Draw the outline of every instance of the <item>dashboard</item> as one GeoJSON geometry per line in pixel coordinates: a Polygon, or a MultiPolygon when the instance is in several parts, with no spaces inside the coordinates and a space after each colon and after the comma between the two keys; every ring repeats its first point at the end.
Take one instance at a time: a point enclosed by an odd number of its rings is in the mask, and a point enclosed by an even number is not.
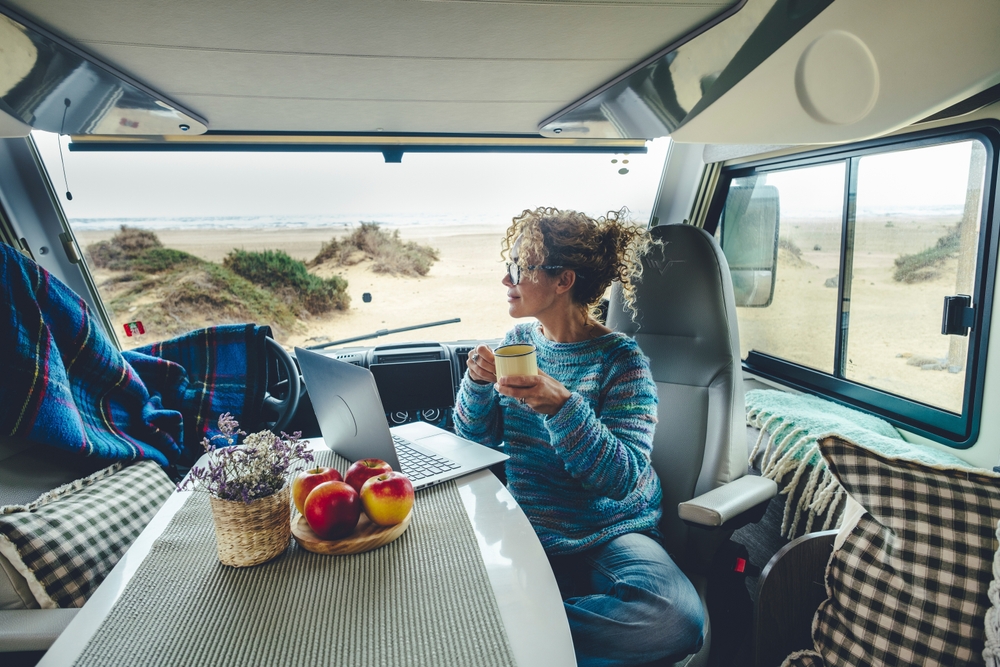
{"type": "MultiPolygon", "coordinates": [[[[468,356],[477,345],[484,344],[494,347],[500,343],[500,339],[492,340],[470,340],[451,342],[422,341],[368,346],[334,348],[315,351],[341,361],[369,369],[374,376],[388,424],[394,426],[416,421],[425,421],[447,430],[453,430],[452,411],[456,395],[465,371],[468,356]]],[[[302,395],[297,411],[287,429],[291,431],[301,431],[304,437],[320,437],[320,433],[307,386],[303,385],[302,395]]]]}

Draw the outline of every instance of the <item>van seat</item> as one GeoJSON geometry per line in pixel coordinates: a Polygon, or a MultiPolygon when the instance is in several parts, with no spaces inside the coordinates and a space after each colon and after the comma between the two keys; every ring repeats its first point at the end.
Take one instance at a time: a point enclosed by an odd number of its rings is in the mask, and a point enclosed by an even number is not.
{"type": "Polygon", "coordinates": [[[88,475],[111,464],[111,462],[80,457],[20,438],[0,437],[0,507],[7,505],[18,505],[30,503],[44,493],[64,484],[88,475]]]}

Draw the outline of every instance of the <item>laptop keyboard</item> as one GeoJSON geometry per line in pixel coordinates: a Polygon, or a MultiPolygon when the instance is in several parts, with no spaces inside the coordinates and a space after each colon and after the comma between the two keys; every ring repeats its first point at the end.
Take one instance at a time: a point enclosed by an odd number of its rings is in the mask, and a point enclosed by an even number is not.
{"type": "Polygon", "coordinates": [[[399,436],[393,435],[394,443],[402,472],[413,481],[415,481],[460,467],[458,464],[442,456],[425,454],[411,447],[409,441],[399,436]]]}

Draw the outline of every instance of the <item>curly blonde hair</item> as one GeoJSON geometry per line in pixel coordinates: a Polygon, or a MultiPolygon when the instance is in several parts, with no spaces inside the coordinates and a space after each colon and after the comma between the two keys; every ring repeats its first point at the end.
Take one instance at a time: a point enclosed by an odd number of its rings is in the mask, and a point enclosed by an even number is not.
{"type": "MultiPolygon", "coordinates": [[[[595,219],[579,212],[548,207],[540,207],[533,210],[525,210],[513,219],[501,244],[501,257],[507,259],[518,239],[518,263],[522,265],[557,265],[576,271],[576,280],[571,293],[573,301],[592,314],[608,288],[615,279],[621,282],[626,307],[635,315],[635,283],[641,279],[642,269],[641,258],[654,242],[647,230],[638,226],[629,220],[627,207],[595,219]]],[[[549,275],[557,275],[563,269],[545,270],[549,275]]],[[[537,280],[534,274],[527,274],[531,280],[537,280]]]]}

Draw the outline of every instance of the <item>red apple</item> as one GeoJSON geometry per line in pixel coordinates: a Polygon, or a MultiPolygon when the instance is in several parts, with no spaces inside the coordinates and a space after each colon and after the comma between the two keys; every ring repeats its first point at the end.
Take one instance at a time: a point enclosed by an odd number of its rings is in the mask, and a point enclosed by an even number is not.
{"type": "Polygon", "coordinates": [[[391,466],[385,461],[375,458],[367,458],[356,461],[349,467],[344,479],[349,484],[360,493],[363,486],[368,479],[386,473],[392,472],[391,466]]]}
{"type": "Polygon", "coordinates": [[[337,539],[348,536],[354,529],[359,521],[362,508],[359,495],[351,486],[342,481],[328,481],[318,485],[306,497],[303,514],[314,533],[322,539],[337,539]]]}
{"type": "Polygon", "coordinates": [[[404,520],[410,511],[414,503],[414,491],[412,483],[406,476],[399,472],[391,471],[370,479],[363,485],[360,495],[362,506],[369,519],[374,523],[381,526],[390,526],[398,524],[404,520]]]}
{"type": "Polygon", "coordinates": [[[336,469],[327,467],[318,467],[320,466],[308,470],[304,470],[298,473],[292,481],[291,492],[294,504],[298,511],[304,514],[304,503],[306,498],[313,489],[320,484],[327,481],[342,481],[342,476],[336,469]]]}

